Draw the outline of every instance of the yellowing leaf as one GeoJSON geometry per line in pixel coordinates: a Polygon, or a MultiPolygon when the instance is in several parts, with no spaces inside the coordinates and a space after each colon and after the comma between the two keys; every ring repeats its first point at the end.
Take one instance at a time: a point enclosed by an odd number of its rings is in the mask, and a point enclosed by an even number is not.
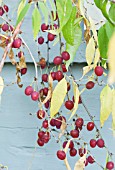
{"type": "Polygon", "coordinates": [[[58,83],[53,92],[51,102],[50,112],[51,118],[55,116],[58,112],[62,105],[67,92],[67,82],[65,78],[64,78],[59,82],[58,83]]]}
{"type": "Polygon", "coordinates": [[[93,37],[91,37],[88,44],[87,43],[86,52],[86,60],[89,66],[92,62],[94,57],[95,51],[95,43],[93,37]]]}
{"type": "Polygon", "coordinates": [[[94,68],[94,64],[91,65],[83,67],[83,74],[81,78],[80,79],[80,80],[90,71],[94,68]]]}
{"type": "MultiPolygon", "coordinates": [[[[66,166],[67,170],[71,170],[71,168],[68,162],[67,157],[64,159],[64,162],[66,166]]],[[[66,153],[67,153],[71,140],[71,138],[67,143],[65,148],[64,151],[66,153]]]]}
{"type": "Polygon", "coordinates": [[[2,77],[0,75],[0,96],[2,94],[4,86],[4,82],[2,77]]]}
{"type": "Polygon", "coordinates": [[[79,94],[79,90],[77,85],[73,80],[73,84],[74,96],[74,101],[75,99],[73,111],[69,119],[69,120],[73,117],[76,112],[76,111],[78,108],[79,94]]]}
{"type": "Polygon", "coordinates": [[[109,84],[113,84],[115,81],[115,32],[110,40],[108,48],[108,53],[109,67],[109,73],[108,82],[109,84]]]}
{"type": "Polygon", "coordinates": [[[109,116],[112,111],[112,92],[111,88],[107,85],[108,86],[105,86],[101,92],[100,97],[101,103],[100,118],[101,128],[103,126],[105,121],[107,120],[109,116]]]}
{"type": "Polygon", "coordinates": [[[82,157],[77,161],[75,165],[74,170],[84,170],[85,166],[85,164],[87,152],[86,152],[83,157],[82,157]]]}
{"type": "Polygon", "coordinates": [[[59,140],[64,134],[67,127],[67,126],[66,122],[64,118],[62,118],[62,123],[60,128],[61,132],[59,134],[59,138],[58,136],[59,140]]]}
{"type": "Polygon", "coordinates": [[[98,62],[100,59],[100,52],[98,47],[95,52],[94,65],[96,66],[98,62]]]}
{"type": "Polygon", "coordinates": [[[21,0],[21,1],[18,7],[17,15],[18,15],[19,17],[20,13],[24,7],[25,5],[25,0],[21,0]]]}
{"type": "Polygon", "coordinates": [[[113,97],[112,108],[112,128],[114,133],[115,131],[115,90],[113,90],[112,93],[113,93],[113,97]]]}

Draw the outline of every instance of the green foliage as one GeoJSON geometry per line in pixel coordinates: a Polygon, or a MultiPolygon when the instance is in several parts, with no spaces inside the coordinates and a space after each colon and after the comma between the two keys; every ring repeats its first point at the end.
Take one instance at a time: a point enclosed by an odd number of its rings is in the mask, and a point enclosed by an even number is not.
{"type": "Polygon", "coordinates": [[[49,14],[47,6],[46,7],[45,3],[41,2],[39,2],[39,6],[41,10],[45,20],[45,23],[48,24],[48,20],[49,14]]]}
{"type": "Polygon", "coordinates": [[[111,19],[115,22],[115,4],[111,4],[111,6],[109,10],[109,15],[111,19]]]}

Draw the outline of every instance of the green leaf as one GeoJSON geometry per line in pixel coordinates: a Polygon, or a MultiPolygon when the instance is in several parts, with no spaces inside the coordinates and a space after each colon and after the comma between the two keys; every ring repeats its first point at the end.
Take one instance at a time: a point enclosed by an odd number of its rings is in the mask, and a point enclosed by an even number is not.
{"type": "Polygon", "coordinates": [[[20,13],[17,20],[16,25],[17,25],[23,20],[29,9],[31,5],[32,4],[26,4],[20,13]]]}
{"type": "Polygon", "coordinates": [[[60,28],[62,29],[65,24],[66,24],[70,17],[72,9],[72,1],[70,0],[62,0],[64,1],[60,0],[56,0],[56,3],[58,15],[60,22],[60,28]]]}
{"type": "Polygon", "coordinates": [[[21,12],[25,5],[26,0],[25,2],[25,0],[21,0],[21,1],[18,7],[17,16],[19,16],[21,12]]]}
{"type": "Polygon", "coordinates": [[[67,82],[65,78],[64,78],[59,82],[58,83],[53,92],[51,101],[50,114],[51,118],[55,116],[59,111],[59,110],[61,107],[64,101],[67,91],[67,82]]]}
{"type": "Polygon", "coordinates": [[[102,5],[102,0],[94,0],[95,3],[97,7],[101,9],[102,5]]]}
{"type": "Polygon", "coordinates": [[[48,24],[48,20],[49,12],[47,7],[43,2],[39,2],[39,6],[45,19],[45,23],[48,24]]]}
{"type": "Polygon", "coordinates": [[[35,40],[39,32],[41,23],[41,17],[40,12],[39,12],[37,7],[35,7],[32,14],[32,22],[33,32],[34,38],[35,40]]]}
{"type": "Polygon", "coordinates": [[[68,51],[68,53],[69,53],[71,57],[70,58],[66,63],[66,66],[67,70],[69,66],[73,61],[75,56],[79,46],[80,46],[82,39],[82,31],[80,26],[79,25],[75,25],[74,28],[74,45],[73,46],[67,43],[66,44],[66,51],[68,51]]]}
{"type": "Polygon", "coordinates": [[[112,111],[112,90],[111,89],[108,85],[104,87],[101,92],[100,96],[101,104],[100,114],[100,118],[101,128],[103,126],[105,121],[107,120],[109,116],[112,111]]]}
{"type": "Polygon", "coordinates": [[[112,19],[114,23],[115,21],[115,4],[111,4],[110,10],[109,11],[109,15],[110,19],[112,19]]]}
{"type": "Polygon", "coordinates": [[[68,21],[64,26],[62,30],[63,34],[64,37],[67,43],[71,45],[74,45],[74,22],[76,18],[76,15],[77,11],[76,7],[73,7],[71,15],[68,21]]]}
{"type": "Polygon", "coordinates": [[[109,40],[113,34],[113,33],[115,30],[115,26],[114,26],[109,22],[107,21],[105,25],[106,33],[108,37],[109,40]]]}

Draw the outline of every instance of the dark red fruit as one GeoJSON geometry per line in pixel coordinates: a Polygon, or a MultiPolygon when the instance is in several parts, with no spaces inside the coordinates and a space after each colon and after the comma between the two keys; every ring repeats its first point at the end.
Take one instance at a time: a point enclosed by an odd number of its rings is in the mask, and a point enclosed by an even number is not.
{"type": "Polygon", "coordinates": [[[94,82],[90,81],[86,84],[86,88],[88,89],[92,89],[94,86],[95,85],[94,82]]]}
{"type": "Polygon", "coordinates": [[[61,65],[62,69],[63,72],[67,72],[67,70],[65,64],[63,64],[61,65]]]}
{"type": "Polygon", "coordinates": [[[65,106],[68,110],[72,110],[74,106],[74,105],[73,101],[69,100],[65,102],[65,106]]]}
{"type": "Polygon", "coordinates": [[[56,80],[56,72],[51,72],[52,79],[55,80],[56,80]]]}
{"type": "Polygon", "coordinates": [[[46,129],[48,128],[48,120],[44,120],[42,123],[42,127],[46,129]]]}
{"type": "Polygon", "coordinates": [[[79,130],[72,130],[71,129],[70,134],[73,138],[78,138],[79,136],[79,130]]]}
{"type": "Polygon", "coordinates": [[[58,150],[57,152],[57,156],[60,160],[64,160],[66,157],[66,153],[62,150],[58,150]]]}
{"type": "Polygon", "coordinates": [[[38,137],[41,139],[45,133],[44,131],[39,131],[38,133],[38,137]]]}
{"type": "Polygon", "coordinates": [[[94,128],[94,123],[92,122],[88,122],[87,126],[87,130],[90,131],[92,131],[94,128]]]}
{"type": "Polygon", "coordinates": [[[25,54],[21,51],[19,52],[18,53],[18,57],[20,58],[25,54]]]}
{"type": "Polygon", "coordinates": [[[27,68],[23,68],[20,70],[21,74],[22,75],[23,75],[27,73],[27,68]]]}
{"type": "Polygon", "coordinates": [[[39,139],[38,138],[37,142],[39,146],[44,146],[44,144],[43,140],[39,139]]]}
{"type": "Polygon", "coordinates": [[[86,152],[86,149],[84,148],[79,148],[78,152],[79,150],[79,154],[81,158],[86,152]]]}
{"type": "Polygon", "coordinates": [[[88,156],[88,161],[91,165],[92,164],[95,162],[92,156],[88,156]]]}
{"type": "Polygon", "coordinates": [[[55,119],[51,119],[50,121],[50,125],[54,127],[55,125],[55,119]]]}
{"type": "MultiPolygon", "coordinates": [[[[74,148],[74,144],[73,141],[70,141],[69,147],[70,149],[74,148]]],[[[68,142],[69,141],[65,141],[63,144],[63,148],[65,148],[68,142]]]]}
{"type": "Polygon", "coordinates": [[[98,76],[102,76],[103,74],[103,68],[100,66],[96,66],[94,72],[95,70],[95,74],[98,76]]]}
{"type": "Polygon", "coordinates": [[[49,26],[44,23],[41,25],[41,29],[44,33],[46,29],[47,31],[49,26]]]}
{"type": "Polygon", "coordinates": [[[49,132],[45,132],[45,133],[42,138],[42,139],[44,143],[48,143],[50,139],[50,133],[49,132]]]}
{"type": "Polygon", "coordinates": [[[95,139],[91,139],[90,142],[90,146],[93,148],[95,148],[97,143],[95,139]]]}
{"type": "Polygon", "coordinates": [[[114,164],[111,160],[110,162],[107,162],[106,167],[108,170],[110,170],[114,169],[114,164]]]}
{"type": "Polygon", "coordinates": [[[14,29],[11,25],[9,28],[9,32],[10,30],[12,32],[14,29]]]}
{"type": "Polygon", "coordinates": [[[50,104],[50,102],[48,100],[44,105],[46,109],[48,109],[50,104]]]}
{"type": "Polygon", "coordinates": [[[56,80],[60,81],[61,79],[62,81],[63,75],[62,71],[58,70],[60,71],[57,71],[55,77],[56,75],[56,80]]]}
{"type": "Polygon", "coordinates": [[[44,43],[44,38],[42,36],[38,38],[38,42],[40,45],[44,43]]]}
{"type": "Polygon", "coordinates": [[[5,12],[8,12],[9,11],[9,7],[6,5],[3,6],[5,12]]]}
{"type": "Polygon", "coordinates": [[[103,148],[105,145],[104,140],[102,139],[98,139],[97,141],[97,145],[99,148],[103,148]]]}
{"type": "Polygon", "coordinates": [[[53,62],[55,65],[59,65],[62,64],[63,59],[61,58],[63,57],[58,56],[54,58],[53,62]]]}
{"type": "Polygon", "coordinates": [[[63,59],[63,60],[68,61],[70,59],[70,55],[67,51],[63,51],[61,55],[63,59]]]}
{"type": "Polygon", "coordinates": [[[9,26],[7,24],[3,24],[2,26],[2,30],[5,32],[9,30],[9,26]]]}
{"type": "Polygon", "coordinates": [[[35,91],[34,90],[31,94],[31,98],[33,101],[37,101],[39,97],[39,93],[35,91]]]}
{"type": "Polygon", "coordinates": [[[4,13],[4,11],[2,7],[0,7],[0,15],[1,17],[4,13]]]}
{"type": "Polygon", "coordinates": [[[32,94],[31,93],[33,92],[33,90],[32,86],[27,86],[25,90],[25,94],[28,96],[32,94]]]}
{"type": "Polygon", "coordinates": [[[53,41],[55,39],[55,35],[50,33],[48,33],[48,39],[49,41],[53,41]]]}
{"type": "Polygon", "coordinates": [[[48,74],[43,74],[42,77],[42,81],[44,82],[48,82],[48,74]]]}
{"type": "Polygon", "coordinates": [[[47,96],[48,92],[48,88],[46,86],[43,90],[43,95],[47,96]]]}
{"type": "Polygon", "coordinates": [[[75,124],[77,128],[81,128],[83,126],[84,122],[85,121],[81,118],[78,118],[75,122],[75,124]]]}
{"type": "Polygon", "coordinates": [[[89,165],[88,164],[88,159],[86,157],[85,166],[89,165]]]}
{"type": "Polygon", "coordinates": [[[22,40],[19,38],[18,38],[14,40],[13,43],[13,47],[16,48],[20,48],[22,43],[22,40]]]}
{"type": "Polygon", "coordinates": [[[52,25],[54,26],[50,25],[50,29],[53,30],[58,28],[58,25],[56,24],[52,25]]]}
{"type": "Polygon", "coordinates": [[[37,115],[38,119],[43,119],[45,116],[45,111],[41,110],[38,110],[37,115]]]}
{"type": "Polygon", "coordinates": [[[71,149],[70,150],[70,156],[74,157],[75,155],[76,157],[77,151],[75,148],[73,148],[71,149]]]}

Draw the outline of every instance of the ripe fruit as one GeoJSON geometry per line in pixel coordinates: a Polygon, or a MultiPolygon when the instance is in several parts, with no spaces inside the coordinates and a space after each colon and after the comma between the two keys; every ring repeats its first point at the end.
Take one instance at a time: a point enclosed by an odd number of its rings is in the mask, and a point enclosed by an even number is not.
{"type": "Polygon", "coordinates": [[[23,68],[20,70],[21,74],[22,75],[26,74],[27,70],[27,68],[23,68]]]}
{"type": "Polygon", "coordinates": [[[86,152],[86,149],[84,148],[79,148],[78,152],[79,150],[79,154],[81,158],[86,152]]]}
{"type": "Polygon", "coordinates": [[[45,111],[41,110],[38,110],[37,115],[38,119],[43,119],[45,116],[45,111]]]}
{"type": "Polygon", "coordinates": [[[50,29],[53,30],[58,28],[58,25],[56,24],[52,25],[54,26],[50,25],[50,29]]]}
{"type": "Polygon", "coordinates": [[[47,31],[49,26],[44,23],[41,25],[41,29],[44,33],[46,29],[47,31]]]}
{"type": "Polygon", "coordinates": [[[60,160],[64,160],[66,157],[66,155],[64,151],[62,150],[58,150],[57,152],[57,156],[60,160]]]}
{"type": "Polygon", "coordinates": [[[72,110],[74,106],[74,105],[73,101],[69,100],[65,102],[65,106],[68,110],[72,110]]]}
{"type": "MultiPolygon", "coordinates": [[[[70,149],[74,148],[74,144],[73,141],[70,141],[69,147],[70,149]]],[[[63,148],[65,148],[68,142],[69,141],[65,141],[63,144],[63,148]]]]}
{"type": "Polygon", "coordinates": [[[103,139],[98,139],[97,141],[97,145],[99,148],[103,148],[105,144],[103,139]]]}
{"type": "Polygon", "coordinates": [[[2,30],[5,32],[9,30],[9,26],[7,24],[3,24],[2,26],[2,30]]]}
{"type": "Polygon", "coordinates": [[[45,132],[45,133],[42,138],[42,139],[44,143],[48,143],[50,139],[50,133],[49,132],[45,132]]]}
{"type": "Polygon", "coordinates": [[[44,146],[44,144],[43,140],[39,139],[38,138],[37,142],[39,146],[44,146]]]}
{"type": "Polygon", "coordinates": [[[103,74],[103,68],[100,66],[96,66],[94,72],[95,70],[95,74],[98,76],[102,76],[103,74]]]}
{"type": "Polygon", "coordinates": [[[51,72],[52,79],[55,80],[56,80],[56,72],[51,72]]]}
{"type": "Polygon", "coordinates": [[[77,128],[81,128],[83,126],[84,122],[85,121],[81,118],[78,118],[75,122],[75,124],[77,128]]]}
{"type": "Polygon", "coordinates": [[[21,56],[25,55],[24,54],[21,50],[19,53],[18,51],[18,57],[21,58],[21,56]]]}
{"type": "Polygon", "coordinates": [[[63,72],[67,72],[67,70],[65,64],[63,64],[61,65],[62,69],[63,72]]]}
{"type": "Polygon", "coordinates": [[[90,131],[92,131],[94,128],[94,123],[92,122],[88,122],[87,126],[87,130],[90,131]]]}
{"type": "Polygon", "coordinates": [[[55,119],[51,119],[50,121],[50,125],[54,127],[55,125],[55,119]]]}
{"type": "Polygon", "coordinates": [[[110,170],[114,169],[114,164],[111,160],[110,162],[107,162],[106,167],[108,170],[110,170]]]}
{"type": "Polygon", "coordinates": [[[91,165],[92,164],[95,162],[92,156],[88,156],[88,161],[91,165]]]}
{"type": "Polygon", "coordinates": [[[97,143],[95,139],[91,139],[90,141],[90,145],[93,149],[94,148],[96,147],[96,143],[97,143]]]}
{"type": "Polygon", "coordinates": [[[86,84],[86,88],[88,89],[92,89],[94,86],[95,85],[94,82],[90,81],[86,84]]]}
{"type": "Polygon", "coordinates": [[[22,40],[19,38],[18,38],[14,40],[13,43],[13,47],[16,48],[20,48],[22,43],[22,40]]]}
{"type": "Polygon", "coordinates": [[[62,71],[58,70],[60,71],[57,71],[55,75],[56,79],[56,80],[60,81],[63,77],[63,75],[62,71]]]}
{"type": "Polygon", "coordinates": [[[47,96],[48,92],[48,88],[46,86],[43,90],[43,95],[47,96]]]}
{"type": "Polygon", "coordinates": [[[55,37],[55,35],[50,33],[48,33],[48,39],[49,41],[53,41],[55,37]]]}
{"type": "Polygon", "coordinates": [[[74,157],[75,155],[76,157],[77,151],[75,148],[73,148],[71,149],[70,150],[70,156],[74,157]]]}
{"type": "Polygon", "coordinates": [[[88,159],[86,157],[85,166],[89,165],[88,164],[88,159]]]}
{"type": "Polygon", "coordinates": [[[9,11],[9,7],[6,5],[3,6],[5,12],[8,12],[9,11]]]}
{"type": "Polygon", "coordinates": [[[34,90],[31,94],[31,98],[33,101],[37,101],[39,97],[39,93],[35,91],[34,90]]]}
{"type": "Polygon", "coordinates": [[[43,74],[42,77],[42,81],[47,82],[48,82],[48,74],[43,74]]]}
{"type": "Polygon", "coordinates": [[[28,96],[32,94],[31,93],[33,92],[33,90],[32,86],[27,86],[25,90],[25,94],[28,96]]]}
{"type": "Polygon", "coordinates": [[[61,58],[63,57],[58,56],[54,58],[53,62],[55,65],[59,65],[62,64],[63,59],[61,58]]]}
{"type": "Polygon", "coordinates": [[[44,38],[42,36],[38,38],[38,42],[40,45],[44,43],[44,38]]]}
{"type": "Polygon", "coordinates": [[[12,31],[14,30],[12,26],[10,26],[9,29],[9,31],[13,32],[12,31]]]}
{"type": "Polygon", "coordinates": [[[79,136],[79,130],[72,130],[71,129],[70,134],[73,138],[78,138],[79,136]]]}
{"type": "Polygon", "coordinates": [[[1,17],[4,13],[4,11],[2,7],[0,7],[0,15],[1,17]]]}
{"type": "Polygon", "coordinates": [[[63,59],[63,60],[68,61],[70,59],[70,55],[67,51],[63,51],[61,55],[63,59]]]}
{"type": "Polygon", "coordinates": [[[46,109],[48,109],[50,104],[48,100],[44,105],[46,109]]]}
{"type": "Polygon", "coordinates": [[[46,130],[48,127],[48,120],[44,120],[42,123],[42,128],[43,126],[46,130]]]}
{"type": "Polygon", "coordinates": [[[41,138],[42,138],[45,133],[44,131],[39,131],[38,133],[38,137],[41,138]]]}

